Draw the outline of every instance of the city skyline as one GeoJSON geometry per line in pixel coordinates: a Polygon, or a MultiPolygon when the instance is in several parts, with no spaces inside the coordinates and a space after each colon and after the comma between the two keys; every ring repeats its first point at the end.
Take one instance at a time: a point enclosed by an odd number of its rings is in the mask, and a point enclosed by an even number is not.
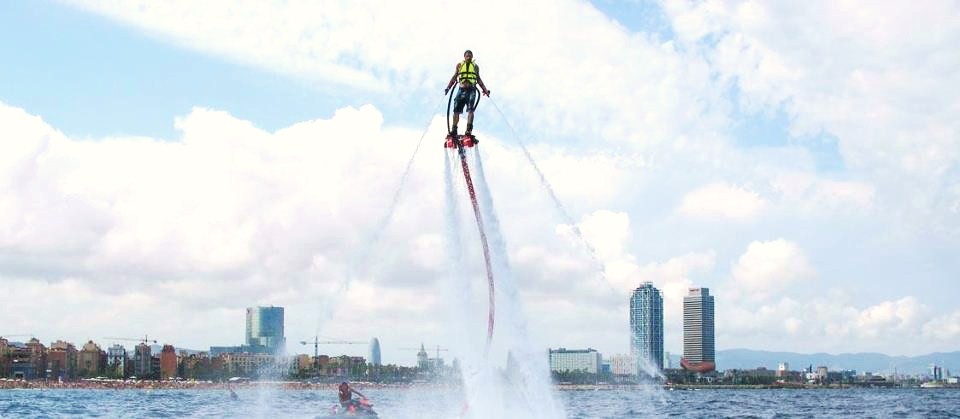
{"type": "Polygon", "coordinates": [[[516,309],[497,313],[496,324],[528,331],[529,349],[593,347],[609,353],[629,353],[629,293],[645,280],[662,292],[665,351],[682,353],[682,301],[689,287],[706,287],[716,296],[716,347],[839,353],[875,351],[900,356],[960,348],[960,283],[960,168],[956,50],[959,6],[950,2],[852,4],[832,2],[652,2],[572,1],[549,4],[495,1],[476,15],[483,24],[461,37],[447,37],[446,15],[454,3],[428,0],[404,5],[353,3],[330,9],[318,3],[260,2],[224,7],[131,0],[113,2],[43,1],[0,3],[0,57],[0,155],[0,285],[11,295],[0,304],[1,333],[49,336],[78,344],[104,336],[148,336],[190,348],[243,344],[246,306],[285,306],[287,348],[318,335],[381,340],[384,364],[406,359],[405,345],[455,347],[486,332],[483,261],[472,230],[464,230],[462,249],[448,246],[447,200],[468,204],[444,184],[445,85],[465,49],[471,49],[493,94],[482,99],[475,123],[488,191],[507,258],[491,261],[507,273],[495,289],[501,302],[516,296],[516,309]],[[463,269],[449,272],[451,258],[461,258],[463,269]]]}
{"type": "MultiPolygon", "coordinates": [[[[610,365],[613,370],[639,372],[654,376],[658,374],[653,368],[663,371],[671,361],[667,357],[669,353],[662,350],[650,336],[659,334],[662,342],[662,302],[659,291],[648,281],[643,281],[630,297],[630,339],[634,349],[627,355],[589,349],[548,348],[549,362],[552,370],[572,365],[584,365],[585,360],[595,355],[596,361],[590,370],[596,371],[601,363],[610,365]],[[642,361],[642,351],[636,348],[648,347],[648,359],[658,359],[662,364],[645,367],[642,361]],[[606,352],[608,357],[600,358],[606,352]],[[634,364],[628,368],[625,363],[634,364]]],[[[207,353],[211,358],[224,354],[269,354],[291,359],[308,355],[295,351],[285,355],[265,346],[261,342],[284,342],[283,307],[247,307],[246,312],[246,344],[234,346],[211,346],[208,351],[204,349],[178,347],[165,343],[161,345],[147,335],[142,338],[104,338],[108,343],[120,340],[140,342],[130,352],[131,374],[140,375],[154,367],[164,369],[150,363],[154,353],[168,354],[166,362],[162,356],[156,361],[170,365],[171,354],[194,353],[207,353]],[[272,332],[280,331],[279,336],[264,336],[265,341],[255,335],[261,334],[261,322],[272,332]]],[[[708,362],[710,367],[699,372],[716,369],[716,352],[714,344],[715,327],[713,323],[714,299],[707,288],[690,288],[684,300],[683,321],[685,343],[676,368],[698,371],[701,363],[708,362]]],[[[117,359],[125,359],[128,353],[123,345],[115,343],[102,353],[107,367],[117,365],[117,359]]],[[[372,337],[365,358],[372,367],[382,365],[379,337],[372,337]]],[[[58,339],[50,344],[50,350],[62,356],[77,352],[73,343],[58,339]]],[[[414,365],[421,369],[435,361],[442,366],[442,358],[429,358],[421,341],[414,365]]],[[[362,342],[333,339],[321,341],[318,335],[315,342],[304,341],[300,344],[348,345],[362,342]]],[[[364,358],[356,355],[362,351],[318,352],[314,356],[364,358]]],[[[788,362],[767,359],[756,365],[751,364],[746,367],[771,367],[775,363],[781,371],[788,362]]],[[[34,344],[42,346],[42,342],[32,335],[29,341],[16,341],[0,336],[6,343],[30,346],[34,344]]],[[[69,358],[51,358],[54,371],[60,371],[59,364],[66,364],[69,358]]],[[[787,357],[824,355],[833,356],[835,354],[808,354],[788,352],[787,357]]],[[[84,351],[89,347],[100,349],[98,343],[91,340],[83,345],[84,351]]],[[[734,369],[744,369],[744,360],[740,359],[734,369]]],[[[751,351],[746,348],[738,348],[733,351],[751,351]]],[[[865,355],[883,355],[869,352],[865,355]]],[[[859,355],[842,353],[837,355],[859,355]]],[[[936,356],[935,352],[925,355],[936,356]]]]}
{"type": "MultiPolygon", "coordinates": [[[[145,344],[142,340],[128,351],[119,343],[107,347],[93,341],[78,345],[59,339],[46,345],[35,337],[17,342],[0,336],[0,378],[4,372],[10,373],[9,353],[4,352],[4,348],[23,348],[32,353],[45,353],[50,376],[69,375],[80,377],[106,374],[110,376],[123,375],[149,377],[148,371],[156,370],[158,374],[155,378],[163,377],[163,370],[172,371],[187,359],[211,359],[223,355],[230,361],[231,353],[222,353],[217,355],[201,350],[175,347],[169,344],[145,344]]],[[[877,354],[820,354],[784,353],[737,349],[722,351],[719,372],[730,371],[799,371],[788,366],[793,365],[808,369],[814,365],[832,371],[853,371],[868,375],[872,373],[887,376],[902,374],[913,377],[927,375],[934,380],[951,377],[951,366],[956,367],[960,361],[960,351],[949,353],[934,353],[912,358],[882,356],[877,360],[877,354]]],[[[631,355],[607,353],[593,349],[561,348],[556,349],[548,348],[551,370],[557,371],[583,369],[593,371],[601,367],[616,375],[637,375],[636,363],[631,355]],[[586,363],[590,363],[590,368],[582,368],[586,363]]],[[[271,359],[280,359],[282,364],[297,362],[302,365],[312,358],[309,354],[297,353],[279,356],[241,351],[232,354],[235,359],[247,358],[267,363],[271,359]]],[[[431,358],[422,344],[419,351],[404,362],[394,365],[402,367],[432,368],[437,358],[431,358]]],[[[380,366],[372,355],[366,357],[333,351],[318,354],[320,359],[346,358],[366,361],[367,365],[374,367],[380,366]]],[[[375,337],[370,343],[370,352],[380,344],[375,337]]],[[[668,369],[679,372],[683,367],[676,365],[668,369]]],[[[455,366],[458,362],[455,356],[451,362],[455,366]]],[[[510,367],[512,362],[508,359],[505,366],[510,367]]],[[[442,360],[437,365],[446,365],[442,360]]],[[[169,372],[165,377],[173,377],[169,372]]]]}
{"type": "MultiPolygon", "coordinates": [[[[245,333],[243,337],[245,344],[233,346],[205,346],[201,349],[190,347],[176,347],[177,351],[185,350],[189,352],[207,352],[214,356],[223,353],[255,353],[260,352],[286,356],[304,355],[308,353],[295,350],[285,355],[277,345],[285,345],[283,307],[265,306],[245,307],[245,333]]],[[[683,300],[683,315],[680,321],[684,339],[678,360],[690,357],[692,363],[715,362],[715,328],[713,320],[714,296],[710,295],[708,288],[690,288],[683,300]]],[[[663,318],[662,297],[651,281],[642,281],[639,287],[633,290],[630,299],[630,325],[631,357],[640,366],[641,362],[633,346],[648,347],[652,356],[657,350],[661,356],[649,358],[659,360],[659,364],[653,363],[655,367],[662,370],[667,361],[663,354],[670,354],[662,347],[663,318]],[[643,342],[645,338],[637,334],[643,323],[653,323],[652,333],[660,333],[660,346],[657,348],[655,337],[648,342],[643,342]]],[[[147,334],[130,352],[135,374],[151,367],[147,364],[152,354],[151,347],[165,348],[174,346],[149,339],[147,334]]],[[[372,337],[367,351],[341,351],[338,356],[366,354],[366,358],[377,365],[382,363],[379,338],[372,337]]],[[[105,353],[111,358],[125,350],[126,346],[114,343],[105,353]]],[[[357,342],[334,339],[320,343],[326,345],[346,347],[357,342]]],[[[58,338],[50,347],[67,346],[73,347],[73,343],[58,338]]],[[[103,341],[114,342],[118,340],[136,341],[138,338],[104,338],[103,341]]],[[[9,336],[30,336],[30,340],[36,339],[34,334],[6,335],[9,336]]],[[[418,353],[416,365],[423,363],[418,353]]],[[[635,371],[645,371],[644,367],[638,366],[635,371]]],[[[731,346],[736,350],[751,348],[731,346]]],[[[560,345],[560,351],[567,351],[564,345],[560,345]]],[[[571,349],[575,354],[585,350],[571,349]]],[[[88,340],[88,344],[96,344],[95,340],[88,340]]],[[[832,355],[843,355],[849,352],[840,352],[832,355]]],[[[6,339],[10,342],[19,342],[15,339],[6,339]]],[[[335,355],[334,351],[322,355],[335,355]]],[[[613,352],[597,351],[612,354],[613,352]]]]}

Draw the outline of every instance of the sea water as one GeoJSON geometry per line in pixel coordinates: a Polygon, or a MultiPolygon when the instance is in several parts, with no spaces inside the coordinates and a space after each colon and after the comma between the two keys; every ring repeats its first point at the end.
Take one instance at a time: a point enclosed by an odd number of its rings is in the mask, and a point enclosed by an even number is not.
{"type": "MultiPolygon", "coordinates": [[[[557,391],[557,399],[565,405],[567,415],[572,418],[691,417],[897,417],[939,418],[960,417],[960,389],[932,389],[742,390],[726,389],[678,391],[633,390],[557,391]]],[[[0,417],[232,417],[307,418],[325,415],[336,402],[336,395],[333,391],[273,389],[264,395],[263,390],[252,387],[237,390],[238,399],[234,400],[224,390],[76,390],[0,390],[0,417]]],[[[381,418],[457,418],[463,413],[462,397],[456,390],[431,387],[423,388],[412,387],[362,390],[374,403],[381,418]]]]}

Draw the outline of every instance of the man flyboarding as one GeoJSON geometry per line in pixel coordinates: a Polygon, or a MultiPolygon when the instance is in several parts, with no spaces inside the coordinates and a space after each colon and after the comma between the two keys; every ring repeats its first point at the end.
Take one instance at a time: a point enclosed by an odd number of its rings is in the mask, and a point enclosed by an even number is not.
{"type": "Polygon", "coordinates": [[[479,75],[479,68],[473,61],[473,52],[467,49],[463,54],[464,60],[456,65],[455,72],[443,93],[448,94],[450,89],[459,81],[459,89],[455,100],[454,111],[450,135],[456,137],[458,129],[457,126],[460,115],[466,106],[468,114],[465,135],[471,136],[472,132],[477,91],[476,84],[481,88],[484,95],[489,97],[490,91],[485,86],[479,75]]]}

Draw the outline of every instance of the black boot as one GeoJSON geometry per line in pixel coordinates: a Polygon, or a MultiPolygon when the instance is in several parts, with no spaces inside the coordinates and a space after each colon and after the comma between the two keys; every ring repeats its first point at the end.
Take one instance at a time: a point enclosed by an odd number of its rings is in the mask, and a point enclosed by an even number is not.
{"type": "Polygon", "coordinates": [[[456,137],[458,133],[458,127],[455,125],[453,125],[449,134],[451,136],[456,137]]]}
{"type": "Polygon", "coordinates": [[[472,123],[468,123],[466,127],[465,135],[472,135],[472,131],[473,125],[472,123]]]}

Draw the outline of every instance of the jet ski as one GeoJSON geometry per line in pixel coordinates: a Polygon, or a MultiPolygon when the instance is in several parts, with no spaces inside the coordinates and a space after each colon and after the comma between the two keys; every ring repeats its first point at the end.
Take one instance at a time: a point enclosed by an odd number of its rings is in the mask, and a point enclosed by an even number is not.
{"type": "Polygon", "coordinates": [[[339,405],[335,405],[331,407],[330,414],[326,415],[318,416],[314,419],[339,419],[351,417],[366,418],[379,418],[378,414],[373,409],[373,403],[366,399],[360,399],[356,400],[352,400],[346,408],[339,405]]]}

